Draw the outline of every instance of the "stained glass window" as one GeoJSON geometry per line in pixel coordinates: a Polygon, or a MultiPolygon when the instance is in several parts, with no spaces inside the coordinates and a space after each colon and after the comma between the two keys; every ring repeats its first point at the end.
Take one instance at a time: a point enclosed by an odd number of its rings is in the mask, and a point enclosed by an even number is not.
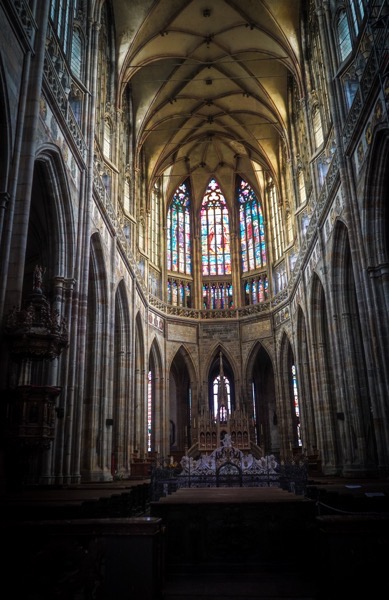
{"type": "Polygon", "coordinates": [[[239,179],[237,193],[237,198],[240,205],[239,212],[240,233],[241,241],[242,266],[243,272],[245,272],[260,268],[266,265],[266,252],[264,223],[262,211],[256,195],[253,189],[246,181],[239,179]]]}
{"type": "Polygon", "coordinates": [[[247,279],[244,284],[244,296],[246,305],[252,304],[256,304],[264,302],[268,299],[268,280],[266,274],[260,276],[247,279]]]}
{"type": "Polygon", "coordinates": [[[229,379],[225,376],[218,375],[213,381],[213,412],[214,416],[218,415],[220,422],[225,422],[227,419],[227,411],[231,414],[231,388],[229,379]],[[219,401],[223,395],[225,404],[219,407],[219,401]]]}
{"type": "Polygon", "coordinates": [[[185,274],[191,274],[191,259],[190,216],[190,191],[189,186],[185,181],[177,188],[170,205],[167,217],[167,267],[169,271],[177,272],[185,274]]]}
{"type": "Polygon", "coordinates": [[[212,283],[203,283],[203,309],[223,309],[232,308],[233,304],[233,290],[231,282],[216,282],[212,283]]]}
{"type": "Polygon", "coordinates": [[[297,178],[298,182],[299,200],[300,205],[304,204],[306,200],[306,191],[304,173],[302,169],[299,169],[297,178]]]}
{"type": "Polygon", "coordinates": [[[323,133],[322,123],[320,110],[317,105],[313,110],[312,116],[314,137],[315,139],[316,148],[318,148],[322,145],[324,140],[323,133]]]}
{"type": "Polygon", "coordinates": [[[167,302],[175,306],[190,307],[191,305],[191,284],[188,282],[180,281],[173,278],[169,278],[167,284],[167,302]]]}
{"type": "Polygon", "coordinates": [[[82,40],[80,32],[76,27],[73,31],[72,41],[71,56],[71,68],[73,73],[76,77],[81,78],[82,68],[82,52],[83,48],[82,44],[82,40]]]}
{"type": "Polygon", "coordinates": [[[231,258],[230,241],[229,218],[228,211],[225,199],[216,180],[212,178],[209,183],[205,193],[201,209],[201,235],[202,257],[202,275],[207,276],[224,275],[231,274],[231,258]]]}
{"type": "Polygon", "coordinates": [[[350,53],[352,49],[350,32],[347,18],[347,14],[345,10],[340,12],[337,23],[338,46],[341,60],[343,61],[350,53]]]}

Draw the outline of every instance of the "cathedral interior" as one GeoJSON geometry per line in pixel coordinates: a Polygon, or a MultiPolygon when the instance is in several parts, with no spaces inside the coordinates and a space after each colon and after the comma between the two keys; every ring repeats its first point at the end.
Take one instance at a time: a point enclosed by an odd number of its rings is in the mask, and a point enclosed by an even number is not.
{"type": "MultiPolygon", "coordinates": [[[[171,469],[217,455],[242,460],[304,467],[314,493],[328,482],[354,490],[373,484],[374,510],[354,499],[358,511],[381,517],[358,531],[365,542],[385,530],[388,543],[389,445],[389,5],[383,0],[0,0],[0,362],[0,483],[3,506],[2,528],[24,493],[75,490],[143,489],[157,465],[171,469]]],[[[148,521],[134,523],[142,511],[132,513],[131,528],[149,528],[143,539],[154,545],[160,521],[179,523],[178,513],[199,540],[203,532],[183,507],[171,509],[168,501],[148,503],[148,521]]],[[[302,498],[288,491],[287,515],[301,525],[298,535],[315,545],[298,515],[302,498]]],[[[62,595],[25,593],[24,598],[116,598],[129,592],[118,587],[114,594],[62,595]]],[[[252,531],[259,531],[229,491],[230,510],[252,531]]],[[[197,547],[176,539],[188,561],[204,555],[207,545],[197,547]]],[[[163,598],[265,598],[241,593],[234,595],[170,595],[163,598]]],[[[128,541],[132,554],[155,556],[156,549],[128,541]]],[[[270,555],[284,543],[278,529],[267,545],[270,555]]],[[[344,598],[333,592],[320,596],[310,590],[298,598],[344,598]]],[[[134,597],[160,598],[155,590],[138,589],[134,597]]],[[[246,537],[239,550],[263,560],[248,544],[246,537]]],[[[60,517],[55,511],[33,511],[24,515],[60,517]]],[[[143,561],[139,570],[150,582],[159,576],[147,571],[143,561]]],[[[274,489],[273,512],[280,509],[274,489]]]]}

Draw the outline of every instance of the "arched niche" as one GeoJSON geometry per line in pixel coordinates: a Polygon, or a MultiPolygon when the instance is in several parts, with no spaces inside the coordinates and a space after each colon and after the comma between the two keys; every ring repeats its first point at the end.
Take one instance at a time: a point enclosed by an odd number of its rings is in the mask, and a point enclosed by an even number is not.
{"type": "Polygon", "coordinates": [[[247,395],[249,399],[250,410],[252,410],[254,426],[254,436],[256,444],[261,447],[265,454],[277,453],[279,450],[279,416],[276,404],[276,393],[274,371],[273,364],[269,354],[262,344],[257,343],[251,351],[246,370],[247,375],[246,378],[248,386],[247,395]]]}

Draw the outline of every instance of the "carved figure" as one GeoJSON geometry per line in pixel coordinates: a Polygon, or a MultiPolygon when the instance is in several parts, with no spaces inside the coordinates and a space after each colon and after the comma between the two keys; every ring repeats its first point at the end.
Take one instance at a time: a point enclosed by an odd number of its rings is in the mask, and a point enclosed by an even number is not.
{"type": "Polygon", "coordinates": [[[45,272],[45,269],[40,265],[36,265],[34,272],[33,281],[33,289],[36,290],[42,290],[42,286],[43,276],[45,272]]]}

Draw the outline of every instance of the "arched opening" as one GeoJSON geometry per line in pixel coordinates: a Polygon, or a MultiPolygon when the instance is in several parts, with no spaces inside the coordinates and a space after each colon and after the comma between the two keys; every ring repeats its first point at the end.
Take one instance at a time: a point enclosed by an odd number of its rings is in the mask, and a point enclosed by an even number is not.
{"type": "Polygon", "coordinates": [[[193,405],[193,390],[191,372],[193,376],[193,366],[184,348],[182,346],[176,354],[171,365],[169,381],[169,441],[170,455],[178,457],[184,453],[185,448],[190,448],[194,440],[192,438],[192,423],[197,415],[197,407],[193,405]]]}
{"type": "Polygon", "coordinates": [[[112,415],[106,414],[106,400],[108,396],[107,385],[107,359],[108,293],[104,255],[99,234],[95,233],[91,239],[87,307],[85,379],[85,392],[83,400],[82,465],[81,473],[84,480],[95,481],[111,478],[111,448],[107,449],[108,425],[106,419],[112,419],[112,415]]]}
{"type": "Polygon", "coordinates": [[[299,388],[300,384],[297,375],[296,363],[291,344],[285,332],[281,339],[280,360],[280,370],[282,401],[282,441],[284,453],[299,454],[302,450],[301,426],[300,411],[299,388]]]}
{"type": "Polygon", "coordinates": [[[310,365],[309,346],[307,338],[307,329],[305,316],[300,306],[297,313],[297,358],[296,365],[298,377],[299,393],[299,400],[301,415],[303,449],[307,454],[312,456],[317,454],[317,444],[314,411],[312,396],[311,369],[310,365]]]}
{"type": "Polygon", "coordinates": [[[352,259],[347,227],[338,220],[334,231],[333,274],[334,303],[336,308],[337,326],[337,333],[342,342],[338,344],[340,365],[343,373],[344,388],[339,390],[340,396],[337,411],[337,421],[342,453],[344,470],[363,470],[368,469],[377,464],[377,460],[372,419],[372,406],[368,386],[367,368],[361,326],[357,296],[356,283],[354,277],[352,259]]]}
{"type": "Polygon", "coordinates": [[[338,442],[335,425],[337,408],[337,399],[336,388],[334,384],[334,370],[332,360],[333,352],[327,312],[327,305],[324,290],[319,278],[315,273],[313,277],[311,299],[312,345],[312,352],[313,356],[311,366],[312,378],[314,382],[313,390],[314,398],[314,409],[318,442],[318,447],[322,460],[323,470],[329,474],[338,470],[339,460],[338,442]]]}
{"type": "Polygon", "coordinates": [[[235,395],[235,380],[233,371],[229,361],[221,347],[219,347],[212,360],[210,365],[208,377],[208,402],[209,410],[215,419],[219,410],[221,409],[223,418],[226,416],[224,412],[226,409],[230,415],[236,408],[235,395]],[[220,399],[223,399],[224,408],[220,406],[220,399]]]}
{"type": "Polygon", "coordinates": [[[145,360],[144,337],[142,321],[140,314],[138,312],[135,322],[135,357],[134,361],[135,365],[134,400],[132,415],[133,447],[134,458],[142,459],[147,451],[146,437],[145,435],[146,425],[146,418],[144,410],[145,384],[145,360]]]}
{"type": "Polygon", "coordinates": [[[163,377],[162,370],[161,355],[158,343],[154,340],[150,350],[149,357],[147,377],[147,404],[146,408],[147,420],[147,449],[149,454],[156,455],[165,454],[163,406],[163,377]]]}
{"type": "Polygon", "coordinates": [[[254,426],[254,440],[257,445],[260,446],[264,454],[271,454],[278,453],[280,448],[278,420],[279,417],[276,405],[276,398],[274,372],[273,365],[269,355],[263,345],[257,344],[252,352],[247,371],[247,380],[250,386],[248,391],[251,401],[254,426]]]}
{"type": "Polygon", "coordinates": [[[119,284],[115,297],[115,322],[113,374],[114,378],[113,389],[113,405],[112,412],[113,416],[112,431],[112,455],[111,472],[113,476],[122,476],[128,472],[130,461],[128,440],[130,439],[131,432],[129,415],[131,414],[131,380],[130,375],[131,371],[130,330],[129,307],[123,279],[119,284]]]}

